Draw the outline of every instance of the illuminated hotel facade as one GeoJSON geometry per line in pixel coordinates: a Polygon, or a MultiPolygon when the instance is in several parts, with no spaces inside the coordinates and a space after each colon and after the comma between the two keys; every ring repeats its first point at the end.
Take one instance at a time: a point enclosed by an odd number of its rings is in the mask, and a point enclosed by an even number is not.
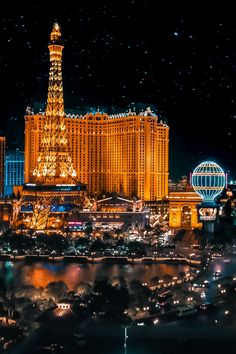
{"type": "MultiPolygon", "coordinates": [[[[86,184],[90,195],[96,196],[104,192],[117,192],[129,197],[137,196],[145,201],[152,200],[159,200],[168,195],[169,155],[169,127],[148,110],[139,114],[132,112],[115,115],[104,114],[99,112],[79,116],[73,115],[66,115],[65,120],[69,149],[72,155],[73,164],[77,173],[78,180],[86,184]]],[[[25,183],[30,180],[37,161],[45,118],[45,114],[25,115],[25,183]]]]}
{"type": "Polygon", "coordinates": [[[0,197],[3,197],[4,193],[4,164],[5,158],[6,142],[6,138],[2,136],[0,136],[0,197]]]}
{"type": "Polygon", "coordinates": [[[24,152],[22,151],[17,150],[15,151],[6,151],[5,162],[5,168],[4,189],[4,196],[8,196],[12,195],[14,186],[18,186],[23,185],[24,181],[24,152]]]}

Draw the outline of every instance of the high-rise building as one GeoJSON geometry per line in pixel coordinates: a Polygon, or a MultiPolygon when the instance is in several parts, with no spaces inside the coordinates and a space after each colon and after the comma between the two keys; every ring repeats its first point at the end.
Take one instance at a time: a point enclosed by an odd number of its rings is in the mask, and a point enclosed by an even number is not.
{"type": "MultiPolygon", "coordinates": [[[[79,116],[73,115],[66,115],[65,120],[69,150],[71,151],[73,163],[79,180],[83,183],[87,184],[89,193],[95,196],[105,192],[116,192],[128,196],[137,196],[145,201],[162,199],[168,195],[169,155],[169,127],[148,109],[138,114],[131,112],[115,115],[104,114],[99,112],[79,116]]],[[[45,114],[25,115],[25,180],[29,181],[37,162],[39,149],[43,135],[43,129],[45,122],[45,114]]]]}
{"type": "Polygon", "coordinates": [[[5,137],[0,137],[0,196],[1,198],[4,194],[4,165],[5,155],[6,141],[5,137]]]}
{"type": "Polygon", "coordinates": [[[6,196],[10,196],[13,192],[13,186],[18,186],[23,184],[24,182],[24,152],[22,151],[17,150],[15,151],[6,151],[5,162],[5,169],[4,190],[4,195],[6,196]]]}

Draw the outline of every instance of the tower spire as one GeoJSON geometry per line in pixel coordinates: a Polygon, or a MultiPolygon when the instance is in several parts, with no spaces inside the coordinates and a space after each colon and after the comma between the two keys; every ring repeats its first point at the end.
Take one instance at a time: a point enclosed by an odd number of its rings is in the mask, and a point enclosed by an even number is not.
{"type": "Polygon", "coordinates": [[[40,146],[37,164],[33,172],[33,178],[36,182],[43,183],[69,183],[73,181],[76,176],[76,172],[73,166],[71,157],[69,153],[66,132],[63,91],[62,74],[62,53],[64,46],[62,45],[60,28],[58,24],[54,23],[49,42],[50,63],[49,78],[48,91],[45,122],[40,146]]]}
{"type": "MultiPolygon", "coordinates": [[[[76,182],[76,172],[73,166],[71,157],[69,151],[66,130],[62,78],[62,55],[63,47],[61,39],[61,34],[59,25],[56,22],[53,26],[48,47],[50,56],[50,65],[47,104],[45,112],[45,116],[42,120],[42,137],[39,144],[38,159],[34,170],[31,176],[30,183],[24,183],[22,191],[22,196],[18,204],[15,208],[14,217],[14,225],[21,223],[22,219],[21,207],[24,205],[30,206],[30,213],[32,213],[28,227],[32,229],[43,230],[49,228],[61,227],[64,223],[64,216],[61,220],[53,214],[59,209],[63,216],[68,215],[68,204],[73,208],[84,203],[85,197],[86,185],[76,182]],[[67,204],[67,208],[63,208],[63,203],[67,204]]],[[[25,145],[27,151],[27,145],[25,145]]]]}

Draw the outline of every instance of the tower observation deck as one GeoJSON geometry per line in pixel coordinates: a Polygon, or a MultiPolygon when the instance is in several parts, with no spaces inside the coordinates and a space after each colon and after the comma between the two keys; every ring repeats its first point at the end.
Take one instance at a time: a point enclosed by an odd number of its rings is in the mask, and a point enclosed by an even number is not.
{"type": "Polygon", "coordinates": [[[86,186],[78,182],[76,178],[77,174],[74,168],[68,144],[65,120],[62,74],[62,53],[64,46],[62,45],[61,34],[59,24],[54,23],[49,42],[50,64],[47,103],[45,114],[46,116],[42,134],[42,139],[39,148],[37,162],[32,174],[30,182],[23,186],[22,197],[19,204],[17,216],[23,205],[25,211],[27,203],[31,206],[32,215],[30,224],[30,228],[35,229],[47,229],[49,218],[52,208],[65,202],[77,205],[83,203],[83,199],[85,194],[86,186]]]}

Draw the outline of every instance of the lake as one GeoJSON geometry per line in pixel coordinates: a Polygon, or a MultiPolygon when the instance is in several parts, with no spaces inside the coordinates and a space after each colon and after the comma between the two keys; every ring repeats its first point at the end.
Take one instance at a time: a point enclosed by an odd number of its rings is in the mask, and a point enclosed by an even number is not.
{"type": "Polygon", "coordinates": [[[120,276],[124,277],[127,282],[134,280],[138,280],[144,283],[150,284],[151,278],[157,276],[161,279],[164,275],[168,274],[172,276],[177,276],[181,272],[187,273],[192,269],[189,265],[173,264],[152,264],[148,265],[138,264],[133,265],[111,264],[84,264],[57,262],[0,262],[0,277],[2,277],[7,287],[11,287],[13,289],[23,285],[32,285],[36,287],[46,287],[51,282],[63,281],[67,286],[70,291],[74,290],[77,285],[83,282],[93,282],[98,277],[107,277],[110,279],[120,276]]]}

